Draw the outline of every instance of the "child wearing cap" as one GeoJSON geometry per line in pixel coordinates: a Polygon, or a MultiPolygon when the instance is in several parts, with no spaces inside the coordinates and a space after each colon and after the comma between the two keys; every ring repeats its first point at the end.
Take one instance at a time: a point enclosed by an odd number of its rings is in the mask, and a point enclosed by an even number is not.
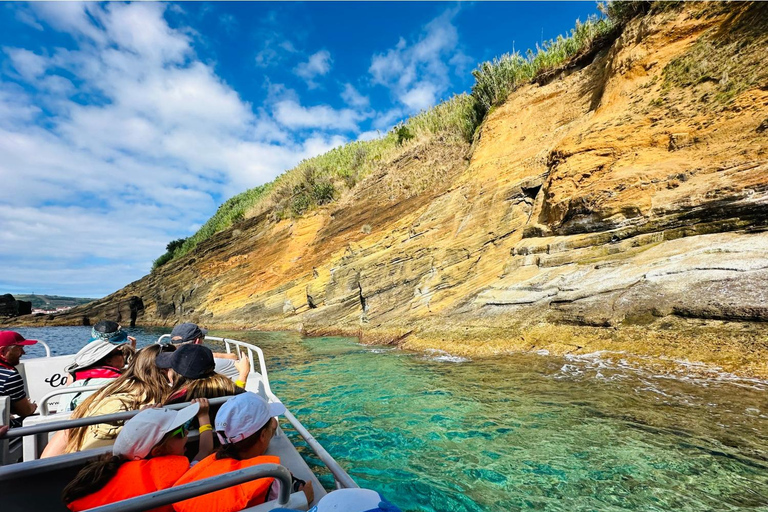
{"type": "MultiPolygon", "coordinates": [[[[175,485],[182,485],[218,475],[261,464],[271,463],[280,464],[279,457],[265,455],[269,443],[278,427],[277,420],[273,417],[285,413],[285,407],[279,403],[268,403],[255,393],[246,392],[232,398],[220,407],[215,419],[215,430],[222,445],[218,451],[202,460],[177,481],[175,485]]],[[[272,494],[276,494],[276,481],[272,478],[262,478],[179,502],[173,505],[175,512],[233,512],[264,503],[272,494]]],[[[298,490],[304,490],[309,505],[314,498],[311,482],[299,486],[298,490]]]]}
{"type": "MultiPolygon", "coordinates": [[[[189,469],[190,463],[184,455],[189,423],[196,417],[200,424],[200,450],[194,460],[199,462],[213,449],[212,429],[208,413],[209,405],[207,399],[199,399],[183,409],[177,411],[164,408],[146,408],[126,422],[116,439],[111,456],[107,455],[83,468],[72,482],[63,489],[62,499],[70,510],[77,512],[127,499],[171,487],[175,481],[189,469]]],[[[172,506],[157,507],[154,512],[172,512],[172,506]]]]}

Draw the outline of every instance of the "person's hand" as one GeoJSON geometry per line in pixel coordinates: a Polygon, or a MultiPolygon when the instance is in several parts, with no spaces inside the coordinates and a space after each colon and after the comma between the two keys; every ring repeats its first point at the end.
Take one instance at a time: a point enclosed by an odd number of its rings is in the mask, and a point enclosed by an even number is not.
{"type": "Polygon", "coordinates": [[[7,433],[9,429],[9,426],[7,425],[3,425],[5,426],[0,426],[0,437],[1,437],[7,433]]]}
{"type": "Polygon", "coordinates": [[[38,408],[38,405],[35,401],[31,402],[31,413],[29,414],[34,414],[38,408]]]}
{"type": "Polygon", "coordinates": [[[127,336],[128,341],[130,342],[130,345],[135,351],[136,347],[137,340],[136,338],[131,336],[127,336]]]}
{"type": "Polygon", "coordinates": [[[234,363],[235,368],[239,371],[240,376],[240,380],[246,381],[247,377],[250,372],[251,367],[249,358],[245,354],[241,358],[234,363]]]}
{"type": "Polygon", "coordinates": [[[196,416],[200,424],[204,424],[209,423],[209,409],[210,407],[208,398],[196,398],[191,401],[192,404],[197,403],[199,404],[199,410],[196,416]]]}
{"type": "Polygon", "coordinates": [[[300,490],[303,490],[306,496],[308,506],[309,504],[310,506],[314,499],[314,493],[312,485],[312,484],[311,480],[310,482],[306,482],[303,486],[300,487],[300,490]]]}

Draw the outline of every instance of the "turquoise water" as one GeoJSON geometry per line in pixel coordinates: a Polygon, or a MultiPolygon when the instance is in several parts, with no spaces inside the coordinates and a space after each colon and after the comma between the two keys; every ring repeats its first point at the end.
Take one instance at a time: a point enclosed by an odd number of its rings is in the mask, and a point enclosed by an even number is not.
{"type": "MultiPolygon", "coordinates": [[[[237,333],[214,333],[257,343],[266,352],[272,389],[361,486],[377,489],[405,511],[657,511],[768,510],[768,415],[766,383],[713,374],[709,379],[696,378],[685,372],[655,374],[623,364],[611,366],[598,357],[568,358],[537,355],[508,356],[491,361],[466,361],[438,353],[426,355],[359,345],[352,338],[304,338],[292,333],[237,333]]],[[[77,349],[88,328],[18,329],[29,337],[40,336],[61,354],[77,349]]],[[[309,463],[317,467],[327,488],[333,481],[283,421],[309,463]]],[[[134,331],[144,345],[169,330],[134,331]]]]}

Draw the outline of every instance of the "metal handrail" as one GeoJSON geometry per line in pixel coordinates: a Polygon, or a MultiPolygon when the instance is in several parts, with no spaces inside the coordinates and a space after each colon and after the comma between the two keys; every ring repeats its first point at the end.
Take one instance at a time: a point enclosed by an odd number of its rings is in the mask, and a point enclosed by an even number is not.
{"type": "Polygon", "coordinates": [[[89,509],[89,512],[136,512],[148,510],[171,504],[253,480],[266,477],[277,478],[281,483],[279,489],[278,506],[283,506],[288,504],[290,498],[291,484],[291,476],[288,469],[278,464],[262,464],[216,476],[132,498],[111,504],[89,509]]]}
{"type": "Polygon", "coordinates": [[[337,483],[341,485],[341,488],[360,488],[351,477],[335,460],[290,411],[286,410],[283,415],[307,443],[307,444],[332,473],[337,483]]]}
{"type": "Polygon", "coordinates": [[[48,400],[54,396],[69,394],[73,394],[90,391],[96,391],[105,386],[103,385],[91,385],[89,386],[78,386],[73,388],[68,386],[55,390],[43,396],[40,400],[40,414],[44,417],[49,415],[48,407],[49,408],[48,400]]]}
{"type": "Polygon", "coordinates": [[[207,336],[206,339],[224,342],[228,354],[231,353],[231,349],[230,344],[235,345],[238,349],[242,347],[247,351],[252,369],[255,367],[253,353],[255,351],[258,357],[259,363],[259,370],[261,374],[263,383],[268,396],[274,396],[271,391],[264,354],[261,348],[255,345],[237,340],[210,336],[207,336]]]}
{"type": "MultiPolygon", "coordinates": [[[[56,421],[30,426],[10,429],[5,435],[0,436],[0,439],[8,439],[49,432],[74,428],[96,424],[128,420],[140,412],[140,410],[127,411],[103,415],[56,421]]],[[[222,404],[234,396],[226,396],[209,399],[210,406],[216,406],[222,404]]],[[[192,404],[189,402],[185,402],[164,406],[169,409],[181,409],[192,404]]]]}
{"type": "Polygon", "coordinates": [[[51,351],[49,345],[45,342],[41,340],[37,340],[38,344],[42,345],[44,348],[46,353],[46,357],[51,357],[51,351]]]}

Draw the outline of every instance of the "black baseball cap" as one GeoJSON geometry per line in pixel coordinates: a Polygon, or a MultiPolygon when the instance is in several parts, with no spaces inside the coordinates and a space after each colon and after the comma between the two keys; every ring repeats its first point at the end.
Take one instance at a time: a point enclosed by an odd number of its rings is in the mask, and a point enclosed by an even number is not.
{"type": "Polygon", "coordinates": [[[171,334],[171,343],[178,344],[184,343],[189,341],[193,341],[198,338],[204,338],[208,331],[206,329],[202,329],[197,325],[193,323],[185,322],[174,327],[171,334]]]}
{"type": "Polygon", "coordinates": [[[180,345],[174,352],[163,352],[158,355],[156,359],[156,366],[163,369],[171,368],[177,373],[188,379],[196,379],[204,377],[214,373],[215,365],[213,353],[209,348],[202,345],[192,344],[180,345]]]}

